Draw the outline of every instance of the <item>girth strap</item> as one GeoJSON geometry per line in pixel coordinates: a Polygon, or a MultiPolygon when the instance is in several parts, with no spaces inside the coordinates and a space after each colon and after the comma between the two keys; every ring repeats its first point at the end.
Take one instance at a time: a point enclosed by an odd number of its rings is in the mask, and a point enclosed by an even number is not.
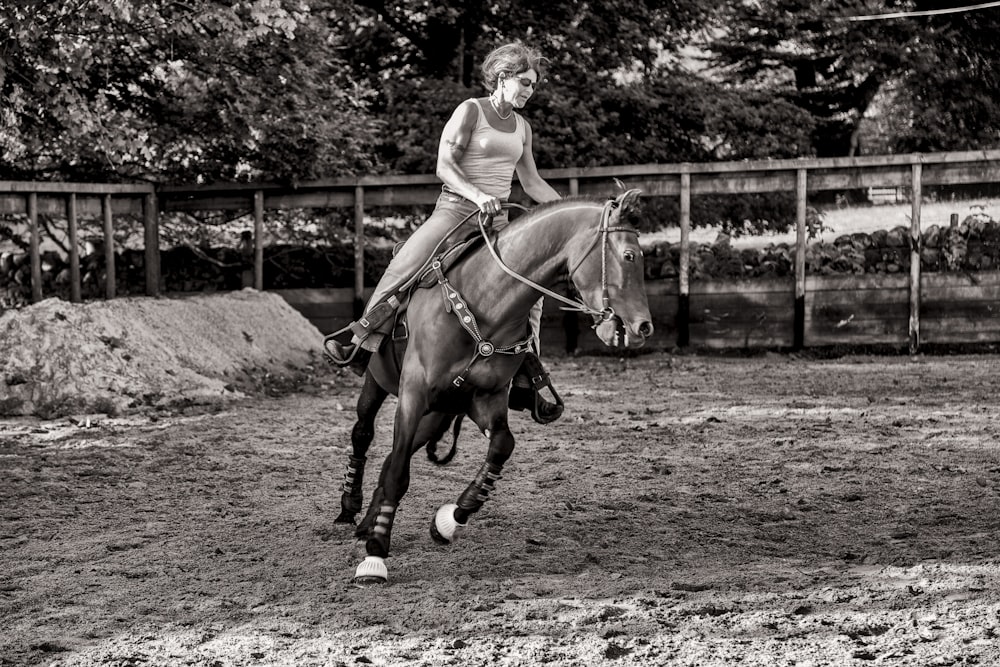
{"type": "Polygon", "coordinates": [[[464,369],[452,382],[456,387],[460,387],[465,381],[465,377],[472,366],[480,357],[486,358],[496,354],[516,355],[528,351],[532,340],[530,335],[524,339],[508,346],[498,347],[490,341],[483,338],[474,314],[457,289],[453,286],[444,274],[440,261],[435,261],[431,267],[437,276],[438,283],[441,287],[445,302],[446,311],[454,313],[461,325],[469,334],[476,343],[476,350],[469,362],[464,369]]]}

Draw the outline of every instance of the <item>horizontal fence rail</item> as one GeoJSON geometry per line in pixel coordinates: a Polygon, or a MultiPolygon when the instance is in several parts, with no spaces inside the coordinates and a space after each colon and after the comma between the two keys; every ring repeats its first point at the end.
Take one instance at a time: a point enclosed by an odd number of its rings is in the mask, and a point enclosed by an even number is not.
{"type": "MultiPolygon", "coordinates": [[[[818,302],[826,291],[805,273],[807,199],[810,192],[837,190],[910,188],[911,194],[911,269],[903,284],[889,289],[906,294],[906,341],[915,353],[921,341],[922,278],[920,274],[920,255],[922,188],[931,185],[953,185],[1000,182],[1000,149],[945,153],[704,163],[657,164],[542,170],[540,175],[565,194],[607,196],[614,191],[613,178],[642,190],[646,197],[679,197],[681,235],[678,279],[670,295],[651,287],[651,300],[672,311],[664,318],[678,345],[721,343],[726,323],[706,305],[707,293],[691,287],[691,197],[700,195],[790,192],[796,196],[796,243],[794,281],[768,289],[780,299],[791,298],[792,304],[766,305],[768,297],[753,297],[765,310],[744,305],[736,310],[756,313],[744,340],[760,346],[790,346],[794,348],[828,343],[832,336],[823,333],[822,314],[834,311],[818,302]]],[[[0,181],[0,213],[27,215],[31,240],[32,300],[42,299],[38,237],[38,214],[65,215],[69,222],[72,267],[76,251],[75,226],[78,215],[102,216],[108,265],[106,296],[114,298],[113,215],[141,215],[145,224],[146,294],[154,296],[160,293],[159,218],[160,212],[245,211],[254,218],[254,287],[263,290],[263,241],[267,210],[302,208],[353,208],[355,244],[354,277],[350,312],[332,319],[350,318],[364,300],[365,213],[376,207],[434,204],[440,191],[440,181],[431,175],[391,175],[327,179],[290,186],[264,183],[187,186],[118,185],[0,181]]],[[[295,290],[285,298],[301,299],[302,309],[319,313],[315,299],[295,290]]],[[[898,336],[872,331],[868,338],[898,342],[898,336]]],[[[988,326],[973,339],[1000,339],[988,326]]],[[[71,278],[76,301],[79,297],[79,268],[71,278]]],[[[516,183],[511,198],[523,195],[516,183]]],[[[736,287],[751,295],[761,290],[736,287]]],[[[935,341],[944,333],[934,328],[935,341]]]]}

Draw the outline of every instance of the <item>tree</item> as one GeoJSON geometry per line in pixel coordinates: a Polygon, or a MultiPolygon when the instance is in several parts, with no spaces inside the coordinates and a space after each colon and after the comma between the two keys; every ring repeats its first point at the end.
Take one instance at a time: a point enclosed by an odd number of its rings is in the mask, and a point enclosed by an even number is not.
{"type": "Polygon", "coordinates": [[[186,4],[164,0],[81,0],[72,3],[29,0],[17,3],[0,18],[0,39],[3,43],[0,89],[3,98],[0,175],[8,178],[123,179],[188,182],[317,178],[334,173],[368,172],[374,168],[369,144],[377,126],[367,113],[365,101],[372,91],[348,76],[339,53],[340,44],[328,33],[328,15],[341,7],[339,2],[294,2],[290,0],[192,0],[186,4]]]}
{"type": "Polygon", "coordinates": [[[651,162],[696,159],[706,154],[697,133],[705,104],[701,104],[697,82],[665,56],[686,43],[688,32],[703,24],[714,6],[706,1],[584,2],[560,0],[544,3],[510,0],[488,4],[453,2],[436,3],[432,12],[421,2],[377,2],[367,0],[358,3],[365,11],[343,17],[337,30],[347,36],[348,60],[353,70],[379,92],[372,111],[386,123],[386,141],[380,144],[379,155],[392,171],[433,171],[437,141],[446,118],[462,99],[486,94],[480,83],[478,66],[489,51],[502,42],[520,40],[537,47],[550,59],[542,84],[524,114],[535,128],[537,161],[541,167],[617,164],[642,160],[651,162]],[[684,89],[684,98],[661,98],[673,90],[684,89]]]}
{"type": "MultiPolygon", "coordinates": [[[[936,15],[913,20],[919,24],[920,39],[909,45],[909,68],[902,80],[891,111],[906,121],[897,125],[893,137],[895,150],[902,151],[973,150],[1000,146],[1000,113],[996,101],[1000,96],[1000,77],[995,58],[995,36],[1000,30],[1000,9],[992,9],[936,15]]],[[[917,10],[937,9],[941,3],[922,0],[914,4],[917,10]]]]}
{"type": "Polygon", "coordinates": [[[989,41],[1000,26],[1000,10],[993,9],[947,14],[858,21],[849,18],[889,12],[917,12],[941,8],[941,3],[924,0],[873,3],[861,0],[827,0],[818,4],[801,0],[766,0],[759,2],[732,0],[726,4],[733,18],[729,28],[710,44],[723,78],[747,89],[767,91],[809,112],[817,120],[813,143],[818,155],[852,155],[864,148],[859,143],[865,117],[877,101],[889,99],[892,105],[882,110],[898,120],[889,130],[893,135],[878,143],[900,150],[942,150],[997,145],[1000,120],[993,101],[1000,90],[989,41]]]}

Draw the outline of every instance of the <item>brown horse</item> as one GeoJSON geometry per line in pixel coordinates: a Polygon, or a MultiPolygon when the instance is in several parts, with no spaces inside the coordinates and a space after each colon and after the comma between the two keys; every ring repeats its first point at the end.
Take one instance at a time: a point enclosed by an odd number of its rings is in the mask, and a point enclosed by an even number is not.
{"type": "Polygon", "coordinates": [[[440,438],[456,415],[467,415],[489,439],[486,462],[456,503],[443,506],[432,520],[431,535],[446,544],[485,502],[516,444],[508,426],[508,390],[530,344],[528,314],[541,292],[592,315],[597,336],[608,346],[641,347],[653,331],[644,284],[643,258],[635,230],[621,216],[639,196],[633,189],[608,202],[571,197],[538,207],[504,228],[445,272],[436,266],[437,286],[413,291],[406,315],[406,339],[396,337],[370,362],[359,399],[339,522],[353,522],[362,505],[362,484],[367,451],[373,439],[375,416],[390,393],[398,395],[392,450],[385,460],[367,514],[355,533],[366,541],[367,558],[358,566],[354,581],[360,584],[385,583],[389,576],[383,559],[389,555],[394,514],[410,483],[410,458],[417,449],[440,438]],[[582,299],[573,303],[549,290],[567,272],[582,299]]]}

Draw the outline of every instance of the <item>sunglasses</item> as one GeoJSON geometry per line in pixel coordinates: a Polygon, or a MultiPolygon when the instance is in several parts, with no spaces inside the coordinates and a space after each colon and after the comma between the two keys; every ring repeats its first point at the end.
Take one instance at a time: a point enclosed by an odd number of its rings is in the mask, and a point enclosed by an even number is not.
{"type": "Polygon", "coordinates": [[[519,82],[521,86],[526,87],[530,87],[536,90],[540,82],[532,80],[526,77],[508,77],[511,79],[519,82]]]}

